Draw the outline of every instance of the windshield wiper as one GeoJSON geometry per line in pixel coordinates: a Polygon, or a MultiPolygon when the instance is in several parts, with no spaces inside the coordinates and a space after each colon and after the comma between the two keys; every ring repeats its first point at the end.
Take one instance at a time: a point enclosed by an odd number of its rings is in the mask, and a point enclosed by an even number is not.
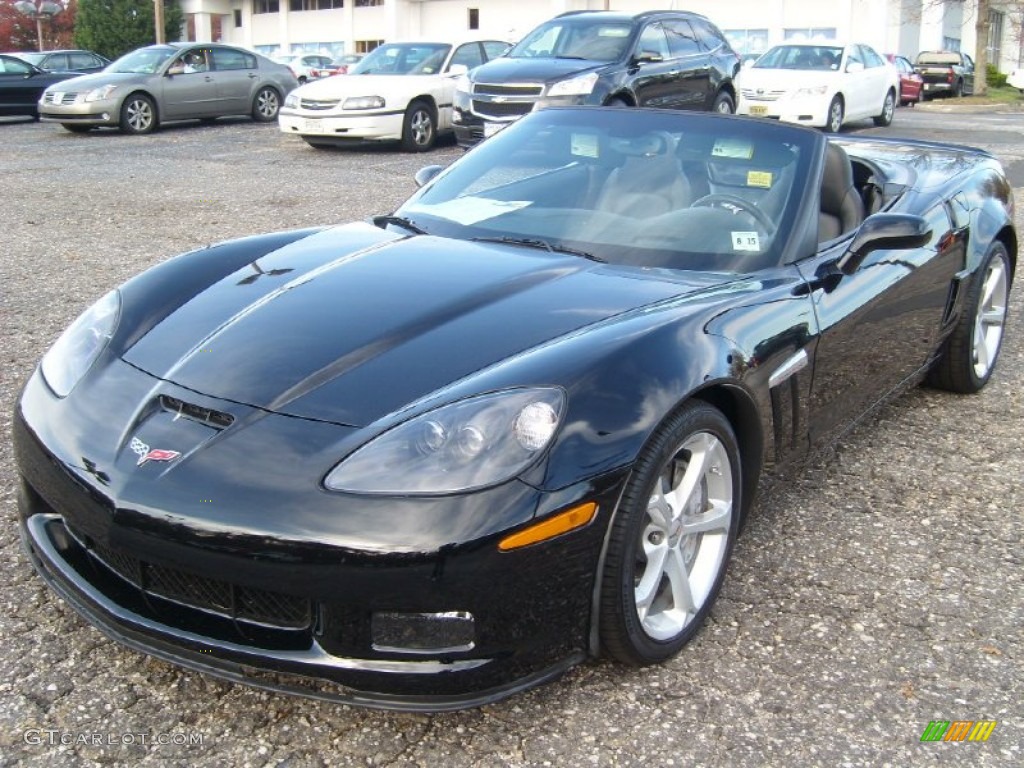
{"type": "Polygon", "coordinates": [[[545,240],[537,238],[522,238],[503,236],[505,237],[475,237],[470,240],[477,242],[490,242],[515,245],[541,249],[554,253],[563,253],[577,256],[600,263],[605,263],[605,260],[588,252],[559,245],[555,245],[545,240]]]}
{"type": "Polygon", "coordinates": [[[388,225],[393,225],[401,227],[417,235],[425,235],[430,233],[418,226],[409,219],[400,216],[390,215],[379,215],[372,218],[372,223],[376,226],[383,229],[388,225]]]}

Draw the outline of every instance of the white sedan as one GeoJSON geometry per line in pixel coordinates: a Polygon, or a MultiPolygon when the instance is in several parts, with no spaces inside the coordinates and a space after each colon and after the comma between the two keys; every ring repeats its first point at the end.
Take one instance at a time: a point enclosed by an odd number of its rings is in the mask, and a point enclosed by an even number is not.
{"type": "Polygon", "coordinates": [[[771,49],[742,71],[739,80],[740,96],[736,114],[766,117],[838,132],[845,122],[871,117],[878,126],[891,125],[899,92],[898,70],[869,46],[862,44],[842,44],[830,43],[782,44],[771,49]]]}
{"type": "Polygon", "coordinates": [[[311,82],[291,92],[287,97],[279,115],[279,127],[282,132],[300,136],[313,147],[322,148],[354,142],[400,140],[407,151],[426,151],[432,147],[439,133],[452,130],[452,104],[456,78],[485,62],[502,54],[509,46],[507,42],[479,39],[456,44],[440,42],[400,42],[381,45],[368,54],[344,77],[333,77],[311,82]]]}

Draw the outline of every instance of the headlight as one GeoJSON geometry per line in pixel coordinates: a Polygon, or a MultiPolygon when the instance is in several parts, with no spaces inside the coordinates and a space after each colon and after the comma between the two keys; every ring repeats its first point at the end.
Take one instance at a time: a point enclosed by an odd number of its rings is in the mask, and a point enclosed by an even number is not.
{"type": "Polygon", "coordinates": [[[41,365],[42,373],[50,388],[60,397],[67,396],[79,380],[88,370],[102,351],[113,334],[120,313],[120,297],[118,291],[111,291],[79,316],[64,332],[43,357],[41,365]]]}
{"type": "Polygon", "coordinates": [[[108,84],[92,90],[86,93],[84,100],[86,102],[90,102],[102,100],[107,98],[115,91],[117,86],[113,84],[108,84]]]}
{"type": "Polygon", "coordinates": [[[471,81],[468,75],[462,75],[454,80],[454,86],[456,91],[468,94],[471,93],[472,87],[471,81]]]}
{"type": "Polygon", "coordinates": [[[383,97],[377,96],[366,96],[362,97],[351,97],[345,99],[342,105],[342,109],[347,110],[356,110],[379,109],[385,107],[385,101],[383,97]]]}
{"type": "Polygon", "coordinates": [[[329,490],[376,494],[405,495],[441,494],[480,488],[501,483],[519,474],[543,453],[556,433],[564,407],[565,397],[562,390],[553,388],[513,389],[470,398],[422,414],[380,435],[347,457],[328,474],[324,482],[329,490]]]}
{"type": "Polygon", "coordinates": [[[819,86],[806,87],[797,89],[795,93],[796,96],[820,96],[826,94],[828,90],[828,85],[817,85],[819,86]]]}
{"type": "Polygon", "coordinates": [[[593,90],[598,80],[598,76],[595,72],[586,75],[554,83],[548,89],[547,96],[589,95],[593,90]]]}
{"type": "Polygon", "coordinates": [[[300,101],[300,97],[293,91],[287,95],[284,102],[284,107],[293,109],[298,108],[300,101]]]}

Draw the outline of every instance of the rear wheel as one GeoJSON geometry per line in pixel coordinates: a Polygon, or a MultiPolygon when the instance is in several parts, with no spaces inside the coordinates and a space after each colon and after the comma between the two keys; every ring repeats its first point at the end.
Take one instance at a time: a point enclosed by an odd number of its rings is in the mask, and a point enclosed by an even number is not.
{"type": "Polygon", "coordinates": [[[280,107],[280,98],[277,91],[271,87],[267,86],[260,89],[254,97],[251,113],[255,121],[264,123],[276,120],[280,107]]]}
{"type": "Polygon", "coordinates": [[[157,115],[154,103],[147,95],[136,93],[128,96],[122,104],[119,125],[122,132],[130,134],[148,134],[157,128],[157,115]]]}
{"type": "Polygon", "coordinates": [[[892,124],[895,108],[895,93],[891,90],[887,92],[883,105],[881,113],[873,118],[875,126],[885,127],[892,124]]]}
{"type": "Polygon", "coordinates": [[[842,126],[844,118],[844,105],[842,97],[838,95],[833,98],[830,104],[825,129],[830,132],[834,133],[838,133],[842,126]]]}
{"type": "Polygon", "coordinates": [[[740,461],[736,440],[729,422],[716,408],[699,401],[691,401],[665,422],[643,449],[625,491],[610,534],[601,592],[600,637],[603,649],[616,658],[629,664],[644,665],[660,662],[674,656],[701,626],[720,589],[739,526],[741,503],[740,461]]]}
{"type": "Polygon", "coordinates": [[[733,100],[729,93],[723,91],[723,92],[718,93],[713,104],[712,111],[716,113],[725,114],[733,114],[735,111],[735,105],[733,100]]]}
{"type": "Polygon", "coordinates": [[[433,112],[429,105],[422,101],[417,100],[411,103],[407,110],[403,124],[402,145],[404,150],[412,152],[422,152],[431,149],[436,139],[436,124],[433,112]]]}

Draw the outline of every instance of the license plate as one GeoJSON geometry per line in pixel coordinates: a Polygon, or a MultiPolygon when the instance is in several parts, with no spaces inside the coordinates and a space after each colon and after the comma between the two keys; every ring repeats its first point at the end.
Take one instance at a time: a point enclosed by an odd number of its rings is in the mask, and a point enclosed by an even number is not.
{"type": "Polygon", "coordinates": [[[769,109],[765,106],[750,106],[750,115],[766,115],[769,109]]]}
{"type": "Polygon", "coordinates": [[[321,120],[311,119],[306,119],[304,126],[304,131],[307,133],[315,133],[320,134],[324,133],[324,128],[321,120]]]}
{"type": "Polygon", "coordinates": [[[506,123],[501,123],[485,122],[483,126],[483,134],[485,138],[489,137],[499,132],[506,127],[506,123]]]}

